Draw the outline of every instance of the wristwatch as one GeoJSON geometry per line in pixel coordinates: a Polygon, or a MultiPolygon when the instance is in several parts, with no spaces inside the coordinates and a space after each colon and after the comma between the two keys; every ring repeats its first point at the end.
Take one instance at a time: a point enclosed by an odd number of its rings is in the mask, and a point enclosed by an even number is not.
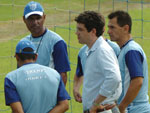
{"type": "Polygon", "coordinates": [[[99,104],[94,101],[93,101],[92,105],[95,106],[99,106],[99,104]]]}

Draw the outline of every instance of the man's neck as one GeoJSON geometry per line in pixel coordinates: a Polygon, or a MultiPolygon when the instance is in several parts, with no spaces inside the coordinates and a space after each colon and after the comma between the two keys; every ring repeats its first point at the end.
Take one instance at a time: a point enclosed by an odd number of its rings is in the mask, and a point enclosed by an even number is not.
{"type": "Polygon", "coordinates": [[[28,59],[24,61],[20,61],[19,63],[19,67],[20,67],[26,64],[34,63],[35,61],[32,59],[28,59]]]}
{"type": "Polygon", "coordinates": [[[36,32],[36,34],[32,34],[32,37],[36,38],[41,36],[45,33],[46,29],[44,26],[42,30],[40,30],[42,31],[37,34],[36,32]]]}
{"type": "Polygon", "coordinates": [[[120,47],[121,48],[123,46],[132,38],[130,34],[129,35],[125,35],[127,36],[123,38],[119,41],[117,43],[120,47]]]}
{"type": "Polygon", "coordinates": [[[98,38],[99,37],[93,37],[92,39],[88,41],[90,43],[87,43],[87,45],[89,49],[92,48],[93,44],[95,43],[98,38]]]}

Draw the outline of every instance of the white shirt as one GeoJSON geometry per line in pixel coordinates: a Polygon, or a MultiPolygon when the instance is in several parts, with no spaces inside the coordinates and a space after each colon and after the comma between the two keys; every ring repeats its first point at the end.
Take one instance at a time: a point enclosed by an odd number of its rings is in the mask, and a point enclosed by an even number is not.
{"type": "Polygon", "coordinates": [[[121,77],[119,68],[118,61],[115,54],[113,50],[109,45],[103,38],[104,37],[99,37],[93,45],[92,48],[87,51],[87,58],[85,66],[85,70],[83,84],[83,94],[82,92],[83,108],[85,110],[90,109],[94,100],[99,94],[106,97],[108,98],[102,103],[104,104],[109,103],[109,104],[113,103],[118,99],[120,95],[122,90],[121,81],[121,77]]]}

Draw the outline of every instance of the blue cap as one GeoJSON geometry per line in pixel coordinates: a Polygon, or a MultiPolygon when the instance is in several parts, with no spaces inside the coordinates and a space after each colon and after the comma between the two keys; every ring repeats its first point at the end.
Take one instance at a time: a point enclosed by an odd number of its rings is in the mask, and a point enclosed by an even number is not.
{"type": "Polygon", "coordinates": [[[24,39],[24,40],[19,41],[16,47],[16,53],[30,54],[36,54],[36,49],[34,45],[31,41],[27,40],[24,39]],[[22,50],[26,48],[30,48],[34,51],[26,52],[22,50]]]}
{"type": "Polygon", "coordinates": [[[30,2],[25,6],[24,11],[24,16],[26,19],[30,16],[34,14],[36,14],[42,16],[43,16],[43,15],[44,10],[41,4],[37,2],[33,1],[30,2]]]}

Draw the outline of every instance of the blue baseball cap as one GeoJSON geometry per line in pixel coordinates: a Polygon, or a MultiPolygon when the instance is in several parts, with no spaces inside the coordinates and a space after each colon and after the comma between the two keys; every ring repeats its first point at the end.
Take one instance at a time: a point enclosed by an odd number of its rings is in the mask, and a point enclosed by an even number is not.
{"type": "Polygon", "coordinates": [[[42,16],[43,16],[44,10],[41,4],[37,2],[33,1],[30,2],[25,6],[24,11],[24,16],[26,20],[29,16],[30,16],[34,14],[36,14],[42,16]]]}
{"type": "Polygon", "coordinates": [[[36,54],[36,49],[34,45],[31,41],[27,40],[24,39],[24,40],[19,41],[16,47],[16,53],[30,54],[36,54]],[[26,48],[30,48],[34,51],[27,52],[25,51],[22,51],[26,48]]]}

